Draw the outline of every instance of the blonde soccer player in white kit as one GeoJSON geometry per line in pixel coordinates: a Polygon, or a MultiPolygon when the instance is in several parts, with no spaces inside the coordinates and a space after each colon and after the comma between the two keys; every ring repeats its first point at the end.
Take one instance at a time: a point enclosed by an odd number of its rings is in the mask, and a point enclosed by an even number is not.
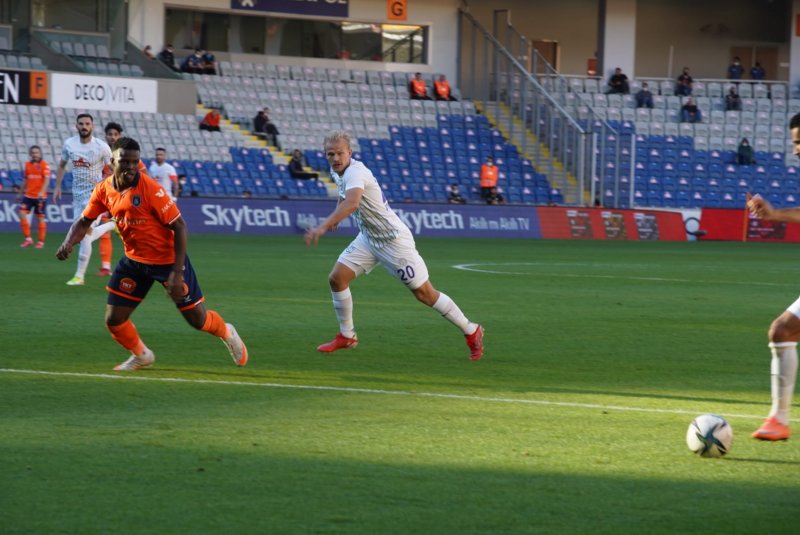
{"type": "MultiPolygon", "coordinates": [[[[72,163],[72,176],[73,213],[76,219],[80,218],[83,211],[86,207],[96,184],[103,180],[103,170],[106,165],[110,165],[111,159],[111,150],[106,142],[93,136],[93,117],[85,112],[77,116],[76,122],[77,136],[70,137],[65,141],[56,177],[56,183],[53,194],[53,202],[59,202],[62,193],[61,186],[67,165],[72,163]]],[[[80,243],[77,268],[74,276],[66,284],[73,286],[83,285],[85,274],[92,252],[92,243],[102,232],[109,231],[111,227],[89,233],[80,243]]]]}
{"type": "Polygon", "coordinates": [[[353,320],[353,302],[349,286],[352,281],[361,274],[368,273],[379,264],[408,288],[418,300],[436,310],[463,332],[470,351],[470,360],[479,360],[483,354],[483,329],[481,325],[469,321],[452,299],[434,288],[430,281],[426,264],[416,249],[414,238],[410,230],[390,207],[375,177],[363,163],[352,159],[351,137],[345,131],[334,131],[325,138],[324,148],[339,194],[338,206],[320,225],[305,232],[306,245],[316,244],[325,233],[336,229],[339,223],[352,214],[361,232],[341,254],[329,276],[334,308],[341,330],[332,341],[318,346],[318,351],[328,353],[357,346],[358,341],[353,320]]]}

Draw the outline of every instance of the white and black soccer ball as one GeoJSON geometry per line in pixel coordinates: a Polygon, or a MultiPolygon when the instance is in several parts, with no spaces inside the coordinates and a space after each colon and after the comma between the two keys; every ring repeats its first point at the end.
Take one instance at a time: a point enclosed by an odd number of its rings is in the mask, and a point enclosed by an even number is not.
{"type": "Polygon", "coordinates": [[[733,436],[733,431],[731,426],[723,417],[712,414],[704,414],[695,418],[688,427],[686,441],[688,446],[691,451],[703,457],[715,458],[723,456],[729,452],[732,444],[733,436]]]}

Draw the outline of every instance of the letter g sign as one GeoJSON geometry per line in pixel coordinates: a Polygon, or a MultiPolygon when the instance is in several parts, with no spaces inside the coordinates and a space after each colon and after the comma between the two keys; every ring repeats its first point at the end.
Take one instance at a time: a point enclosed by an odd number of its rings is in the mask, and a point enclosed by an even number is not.
{"type": "Polygon", "coordinates": [[[407,0],[387,0],[387,19],[395,21],[403,21],[407,20],[407,0]]]}

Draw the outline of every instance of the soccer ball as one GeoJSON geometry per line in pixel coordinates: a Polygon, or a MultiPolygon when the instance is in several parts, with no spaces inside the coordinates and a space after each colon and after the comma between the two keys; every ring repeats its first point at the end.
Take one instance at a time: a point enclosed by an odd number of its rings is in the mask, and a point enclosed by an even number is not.
{"type": "Polygon", "coordinates": [[[733,436],[733,431],[731,426],[723,417],[712,414],[703,414],[694,419],[687,429],[686,443],[691,451],[703,457],[709,457],[714,458],[723,456],[729,452],[732,444],[733,436]]]}

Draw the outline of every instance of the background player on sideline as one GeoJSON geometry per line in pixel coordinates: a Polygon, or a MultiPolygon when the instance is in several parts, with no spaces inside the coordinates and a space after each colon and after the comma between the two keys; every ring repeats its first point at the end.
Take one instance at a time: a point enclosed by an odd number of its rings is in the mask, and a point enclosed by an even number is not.
{"type": "MultiPolygon", "coordinates": [[[[800,297],[771,323],[768,333],[769,345],[772,354],[771,367],[771,389],[772,405],[768,416],[759,429],[752,434],[754,438],[765,440],[785,440],[790,437],[789,416],[798,368],[797,344],[800,339],[800,297]]],[[[757,195],[753,197],[748,196],[747,205],[753,215],[765,220],[789,222],[800,222],[800,207],[776,209],[765,199],[757,195]]],[[[794,155],[800,157],[800,113],[791,118],[789,125],[791,138],[794,148],[794,155]]]]}
{"type": "Polygon", "coordinates": [[[113,173],[96,187],[83,213],[73,224],[56,254],[59,260],[67,259],[74,245],[82,240],[96,218],[107,211],[116,219],[126,254],[119,261],[107,285],[108,297],[105,321],[113,339],[132,353],[125,362],[116,366],[114,370],[134,370],[152,365],[155,359],[154,353],[142,342],[130,317],[155,282],[162,284],[188,323],[197,329],[221,338],[237,366],[244,366],[248,359],[246,347],[232,325],[226,323],[218,313],[204,308],[204,298],[191,263],[186,253],[188,240],[186,225],[175,203],[154,180],[137,170],[140,159],[140,147],[134,139],[122,138],[115,144],[112,165],[113,173]]]}
{"type": "Polygon", "coordinates": [[[41,148],[37,145],[32,145],[29,150],[30,159],[23,167],[19,213],[20,223],[24,239],[20,246],[24,248],[33,245],[29,220],[29,215],[32,209],[38,221],[38,238],[34,248],[43,248],[46,235],[46,225],[45,210],[48,186],[50,178],[50,167],[42,158],[41,148]]]}
{"type": "Polygon", "coordinates": [[[151,163],[148,172],[149,176],[156,180],[173,199],[178,198],[178,179],[176,170],[172,165],[166,162],[166,149],[162,147],[157,147],[155,153],[155,161],[151,163]]]}
{"type": "Polygon", "coordinates": [[[470,322],[451,298],[435,289],[429,281],[427,266],[417,250],[410,230],[389,206],[375,177],[363,163],[352,159],[350,135],[343,131],[334,131],[325,138],[324,148],[339,194],[337,207],[320,225],[307,231],[305,237],[306,245],[317,244],[322,235],[337,228],[338,224],[352,214],[357,222],[360,232],[350,245],[341,253],[329,276],[334,308],[341,330],[332,341],[317,347],[320,352],[330,352],[356,346],[358,342],[353,320],[353,302],[349,286],[353,279],[381,264],[410,290],[418,300],[436,310],[463,332],[470,351],[470,360],[479,360],[483,354],[483,329],[481,325],[470,322]]]}
{"type": "MultiPolygon", "coordinates": [[[[79,135],[66,139],[62,151],[61,160],[58,167],[53,197],[53,202],[59,202],[62,193],[61,186],[67,165],[71,162],[73,179],[72,185],[73,205],[73,213],[76,220],[80,219],[80,215],[88,203],[89,199],[96,184],[102,180],[104,165],[110,163],[111,151],[107,143],[93,136],[93,117],[85,113],[77,115],[76,126],[79,135]]],[[[66,283],[73,286],[84,284],[84,278],[92,252],[92,232],[87,231],[80,245],[77,268],[74,276],[66,283]]]]}

